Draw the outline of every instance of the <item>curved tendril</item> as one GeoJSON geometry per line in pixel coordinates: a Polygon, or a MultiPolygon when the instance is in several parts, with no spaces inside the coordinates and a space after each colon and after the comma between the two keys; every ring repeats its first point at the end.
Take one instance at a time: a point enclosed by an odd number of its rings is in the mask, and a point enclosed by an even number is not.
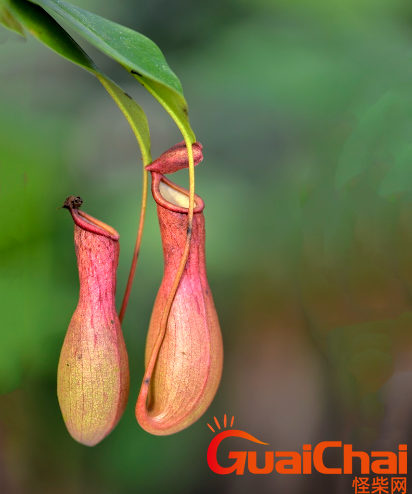
{"type": "Polygon", "coordinates": [[[145,415],[149,422],[151,418],[147,407],[147,399],[150,383],[159,353],[161,347],[166,333],[167,324],[171,308],[185,268],[189,254],[192,232],[193,216],[195,200],[195,181],[194,162],[192,146],[193,142],[188,135],[183,134],[188,153],[189,167],[189,197],[188,220],[186,241],[180,265],[176,275],[168,298],[162,316],[158,336],[152,350],[148,364],[145,371],[137,403],[137,407],[145,410],[145,415]]]}
{"type": "Polygon", "coordinates": [[[139,255],[143,232],[147,205],[148,179],[148,173],[143,166],[143,175],[142,196],[140,216],[134,252],[128,279],[125,291],[119,316],[120,323],[122,324],[128,304],[135,274],[139,255]]]}

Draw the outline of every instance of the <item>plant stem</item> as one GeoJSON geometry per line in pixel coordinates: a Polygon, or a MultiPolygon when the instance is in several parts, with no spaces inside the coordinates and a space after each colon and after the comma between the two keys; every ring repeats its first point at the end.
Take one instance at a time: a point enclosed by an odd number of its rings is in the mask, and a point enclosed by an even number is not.
{"type": "Polygon", "coordinates": [[[148,172],[143,168],[143,176],[142,197],[139,224],[133,256],[132,262],[126,287],[119,316],[120,322],[122,324],[128,304],[135,274],[139,255],[143,231],[145,219],[146,208],[147,202],[148,180],[148,172]]]}

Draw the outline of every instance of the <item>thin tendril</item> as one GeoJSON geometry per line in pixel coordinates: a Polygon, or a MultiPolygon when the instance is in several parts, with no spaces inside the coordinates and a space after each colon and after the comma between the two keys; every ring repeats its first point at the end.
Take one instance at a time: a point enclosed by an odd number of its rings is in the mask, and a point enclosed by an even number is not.
{"type": "Polygon", "coordinates": [[[148,364],[144,375],[141,389],[138,398],[137,407],[140,411],[144,407],[148,418],[147,402],[147,398],[150,382],[160,349],[166,333],[168,319],[172,305],[186,265],[189,253],[192,233],[195,187],[195,182],[194,163],[192,145],[190,138],[185,134],[184,137],[188,153],[189,169],[189,197],[188,220],[187,233],[185,245],[181,261],[162,315],[158,336],[152,350],[148,364]]]}
{"type": "Polygon", "coordinates": [[[135,274],[139,255],[143,231],[145,219],[145,215],[147,206],[148,178],[148,173],[143,167],[143,179],[142,194],[141,209],[138,229],[133,257],[128,279],[125,291],[119,316],[120,323],[124,322],[123,321],[128,304],[135,274]]]}

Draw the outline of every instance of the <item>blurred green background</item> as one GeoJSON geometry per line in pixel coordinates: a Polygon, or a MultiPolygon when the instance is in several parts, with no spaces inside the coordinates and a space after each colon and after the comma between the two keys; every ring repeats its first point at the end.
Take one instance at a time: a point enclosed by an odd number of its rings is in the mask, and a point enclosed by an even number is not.
{"type": "MultiPolygon", "coordinates": [[[[26,41],[0,27],[0,419],[0,492],[5,494],[98,493],[286,492],[291,493],[352,492],[341,476],[213,475],[206,463],[206,450],[213,435],[207,426],[215,417],[235,416],[234,425],[279,450],[300,450],[303,444],[335,439],[353,443],[357,448],[395,451],[412,436],[412,5],[408,1],[305,0],[159,0],[119,1],[75,0],[75,4],[137,30],[156,42],[181,81],[190,107],[191,123],[204,149],[205,160],[197,169],[197,192],[206,202],[208,274],[223,332],[225,361],[222,383],[212,406],[194,426],[171,437],[153,437],[139,428],[133,413],[142,375],[145,338],[153,303],[162,275],[162,254],[155,208],[151,197],[135,285],[123,328],[130,359],[131,390],[127,412],[111,435],[93,449],[75,443],[66,431],[56,398],[56,371],[61,345],[78,297],[78,278],[73,243],[73,224],[66,211],[56,210],[69,194],[82,195],[86,212],[117,228],[121,236],[121,254],[118,272],[118,303],[120,307],[132,254],[140,207],[141,165],[139,148],[123,116],[97,80],[30,38],[26,41]]],[[[146,110],[151,130],[153,158],[182,139],[170,118],[130,75],[86,43],[79,41],[92,58],[146,110]]],[[[187,184],[187,173],[178,172],[180,184],[187,184]]],[[[342,461],[337,451],[329,461],[342,461]]]]}

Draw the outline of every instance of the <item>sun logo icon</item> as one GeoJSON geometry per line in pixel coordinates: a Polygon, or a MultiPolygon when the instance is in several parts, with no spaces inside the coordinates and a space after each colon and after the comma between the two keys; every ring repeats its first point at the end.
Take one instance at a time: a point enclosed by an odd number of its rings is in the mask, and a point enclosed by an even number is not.
{"type": "MultiPolygon", "coordinates": [[[[228,427],[227,426],[227,417],[225,413],[224,415],[223,424],[224,428],[228,427]]],[[[214,420],[218,429],[220,430],[221,428],[218,420],[215,416],[214,419],[214,420]]],[[[207,425],[212,431],[214,433],[216,432],[210,424],[208,423],[207,425]]],[[[232,416],[230,427],[232,427],[234,422],[234,416],[232,416]]]]}
{"type": "MultiPolygon", "coordinates": [[[[234,472],[238,475],[244,474],[246,459],[248,452],[246,451],[232,451],[229,453],[229,457],[237,460],[231,467],[223,467],[217,463],[217,451],[220,444],[223,440],[229,437],[235,437],[242,438],[248,441],[264,445],[268,445],[268,443],[261,442],[248,433],[241,430],[231,429],[227,429],[227,416],[225,413],[223,421],[223,427],[227,430],[222,430],[218,419],[214,417],[215,424],[219,431],[217,435],[215,430],[209,423],[207,424],[211,431],[216,434],[210,443],[207,453],[207,461],[210,468],[213,472],[220,474],[228,474],[234,472]]],[[[233,415],[230,422],[230,428],[233,427],[234,419],[233,415]]]]}

